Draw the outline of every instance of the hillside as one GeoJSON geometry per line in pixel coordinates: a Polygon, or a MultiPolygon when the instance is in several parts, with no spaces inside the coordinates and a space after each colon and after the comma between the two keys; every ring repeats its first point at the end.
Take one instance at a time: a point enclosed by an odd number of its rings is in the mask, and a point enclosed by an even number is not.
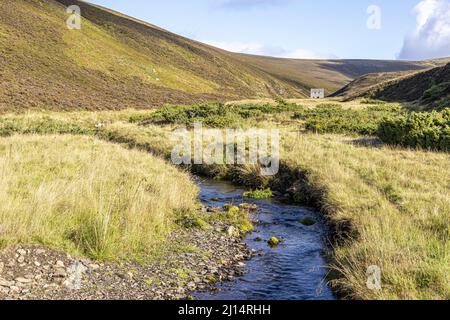
{"type": "Polygon", "coordinates": [[[329,96],[334,97],[342,97],[346,100],[351,100],[366,95],[370,91],[375,90],[380,86],[384,86],[389,83],[393,82],[397,82],[401,80],[423,72],[426,72],[435,68],[443,67],[450,63],[450,58],[441,58],[439,59],[435,59],[418,62],[426,69],[417,69],[415,70],[411,68],[409,70],[384,72],[371,72],[358,77],[329,96]]]}
{"type": "Polygon", "coordinates": [[[410,75],[414,72],[418,71],[404,71],[402,72],[390,72],[370,73],[362,76],[354,80],[347,85],[332,94],[331,97],[343,97],[343,100],[346,101],[352,100],[365,95],[373,87],[379,85],[387,81],[390,81],[402,77],[410,75]]]}
{"type": "Polygon", "coordinates": [[[289,59],[283,59],[268,57],[245,55],[238,55],[239,59],[253,66],[257,67],[278,78],[294,84],[299,87],[306,96],[309,96],[309,92],[310,88],[325,88],[327,93],[330,94],[340,89],[356,78],[360,77],[368,73],[414,71],[432,67],[436,65],[434,61],[413,62],[404,61],[374,60],[311,60],[289,59]]]}
{"type": "Polygon", "coordinates": [[[416,73],[412,75],[391,81],[374,91],[373,96],[378,99],[389,101],[405,101],[407,102],[416,101],[420,104],[425,106],[441,108],[450,105],[450,63],[445,66],[434,68],[430,70],[416,73]]]}
{"type": "Polygon", "coordinates": [[[369,74],[355,80],[345,87],[334,94],[334,96],[342,96],[348,100],[360,97],[368,97],[387,101],[406,102],[415,102],[422,107],[431,108],[441,108],[450,105],[450,62],[448,64],[423,71],[414,72],[369,74]]]}
{"type": "Polygon", "coordinates": [[[100,7],[76,0],[2,0],[0,4],[0,111],[21,110],[30,108],[63,110],[84,109],[96,110],[101,109],[145,108],[159,106],[166,103],[191,103],[205,101],[271,97],[300,98],[306,96],[311,87],[325,87],[329,93],[336,90],[357,77],[369,72],[415,70],[425,67],[427,63],[352,60],[332,61],[291,60],[230,53],[174,34],[157,27],[100,7]],[[81,6],[83,20],[81,30],[68,30],[65,25],[66,17],[65,6],[74,4],[81,6]]]}

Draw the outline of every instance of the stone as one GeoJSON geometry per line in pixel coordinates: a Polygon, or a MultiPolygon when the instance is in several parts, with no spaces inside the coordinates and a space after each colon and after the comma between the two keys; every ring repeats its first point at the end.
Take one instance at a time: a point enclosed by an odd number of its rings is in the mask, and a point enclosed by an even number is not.
{"type": "Polygon", "coordinates": [[[20,256],[17,258],[17,263],[18,261],[21,265],[25,260],[25,257],[24,256],[20,256]]]}
{"type": "Polygon", "coordinates": [[[26,255],[27,254],[26,250],[22,249],[18,249],[16,252],[20,255],[26,255]]]}
{"type": "Polygon", "coordinates": [[[193,280],[195,283],[200,283],[201,281],[201,279],[197,277],[194,277],[193,280]]]}
{"type": "Polygon", "coordinates": [[[57,268],[64,268],[65,266],[63,262],[58,260],[55,265],[57,268]]]}
{"type": "Polygon", "coordinates": [[[0,286],[0,294],[5,294],[5,295],[9,294],[10,289],[8,288],[10,287],[4,287],[0,286]]]}
{"type": "Polygon", "coordinates": [[[306,217],[298,221],[302,224],[306,226],[312,226],[316,224],[316,220],[310,217],[306,217]]]}
{"type": "Polygon", "coordinates": [[[23,277],[19,277],[14,280],[17,282],[25,284],[33,282],[31,281],[33,280],[29,279],[23,277]]]}
{"type": "Polygon", "coordinates": [[[17,293],[21,291],[21,289],[19,287],[15,286],[11,286],[10,289],[12,293],[17,293]]]}
{"type": "Polygon", "coordinates": [[[0,278],[0,287],[10,287],[14,285],[14,281],[10,281],[0,278]]]}
{"type": "Polygon", "coordinates": [[[94,270],[96,270],[100,268],[101,267],[97,264],[90,264],[89,267],[90,268],[94,270]]]}
{"type": "Polygon", "coordinates": [[[269,245],[273,247],[275,247],[279,245],[280,241],[278,238],[274,237],[272,237],[268,242],[269,245]]]}
{"type": "Polygon", "coordinates": [[[227,230],[227,234],[231,237],[239,236],[239,231],[233,226],[229,226],[227,230]]]}
{"type": "Polygon", "coordinates": [[[55,277],[62,278],[66,277],[67,274],[65,269],[61,268],[57,268],[54,273],[53,276],[55,277]]]}

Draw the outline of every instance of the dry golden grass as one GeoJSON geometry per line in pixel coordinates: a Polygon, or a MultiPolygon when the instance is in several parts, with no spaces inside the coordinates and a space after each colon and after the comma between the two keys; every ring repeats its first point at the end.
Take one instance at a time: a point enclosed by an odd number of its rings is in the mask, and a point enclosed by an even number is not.
{"type": "Polygon", "coordinates": [[[3,246],[18,243],[41,243],[58,249],[99,259],[132,258],[142,258],[151,257],[153,249],[161,245],[166,235],[172,228],[176,213],[189,212],[195,209],[197,190],[187,175],[168,165],[162,160],[138,151],[125,149],[119,146],[80,136],[53,136],[16,136],[0,139],[0,241],[3,246]]]}
{"type": "MultiPolygon", "coordinates": [[[[450,171],[450,158],[449,154],[373,146],[370,138],[327,135],[301,134],[296,126],[282,125],[282,147],[281,158],[290,168],[305,171],[311,186],[320,193],[320,208],[332,222],[351,221],[352,228],[358,236],[332,249],[330,268],[338,272],[338,277],[332,282],[350,298],[373,299],[450,299],[450,171]],[[382,290],[376,291],[366,288],[367,268],[372,265],[380,266],[382,273],[382,290]]],[[[132,111],[119,113],[112,112],[94,113],[46,114],[52,119],[57,119],[62,123],[74,123],[81,127],[90,126],[101,120],[106,125],[98,137],[148,151],[166,158],[174,143],[169,139],[172,127],[149,126],[145,127],[127,123],[128,118],[143,115],[132,111]]],[[[38,114],[30,114],[24,117],[16,115],[13,121],[25,126],[43,118],[38,114]]],[[[48,147],[55,158],[65,150],[52,142],[48,147]]],[[[192,187],[191,183],[183,183],[177,191],[171,191],[174,195],[185,192],[189,193],[192,187]]],[[[183,181],[187,178],[162,162],[157,167],[170,168],[183,181]]],[[[29,204],[27,208],[20,202],[20,212],[35,209],[29,204]]],[[[275,126],[277,121],[260,122],[261,126],[275,126]]],[[[31,138],[13,137],[18,144],[31,138]]],[[[30,240],[21,231],[15,236],[30,240]]],[[[121,159],[114,166],[131,160],[121,159]]],[[[175,209],[180,205],[176,202],[172,202],[175,209]]],[[[33,230],[35,224],[27,225],[33,230]]],[[[81,138],[80,146],[86,141],[81,138]]]]}
{"type": "Polygon", "coordinates": [[[378,148],[367,146],[355,145],[353,139],[337,136],[299,135],[289,134],[284,137],[283,159],[292,167],[305,170],[312,185],[323,192],[321,202],[323,211],[329,214],[329,218],[334,221],[350,220],[354,229],[359,234],[358,238],[334,249],[332,267],[339,271],[342,277],[334,283],[341,289],[345,289],[353,298],[372,299],[450,299],[450,170],[450,155],[443,153],[401,150],[384,147],[378,148]],[[366,285],[367,278],[366,271],[371,264],[381,267],[383,287],[380,291],[369,290],[366,285]]]}
{"type": "MultiPolygon", "coordinates": [[[[283,130],[282,160],[294,169],[298,168],[308,173],[309,181],[317,190],[321,190],[321,208],[333,222],[350,220],[353,228],[359,236],[344,245],[334,248],[330,267],[338,271],[340,276],[333,284],[353,298],[370,299],[441,299],[450,297],[450,235],[449,231],[450,211],[450,158],[449,154],[397,149],[385,147],[379,148],[365,144],[363,140],[334,135],[307,135],[296,133],[292,130],[283,130]],[[367,278],[366,271],[371,264],[381,267],[383,287],[381,291],[369,290],[366,285],[367,278]]],[[[161,154],[172,145],[168,139],[169,128],[149,127],[143,129],[126,124],[115,124],[112,128],[143,146],[146,142],[161,154]]]]}

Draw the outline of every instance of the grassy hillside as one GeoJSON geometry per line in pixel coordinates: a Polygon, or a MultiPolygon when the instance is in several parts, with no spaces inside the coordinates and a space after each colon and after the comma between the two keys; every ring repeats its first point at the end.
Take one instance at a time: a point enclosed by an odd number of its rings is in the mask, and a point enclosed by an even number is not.
{"type": "Polygon", "coordinates": [[[231,58],[227,53],[189,40],[160,29],[79,1],[51,0],[8,0],[0,2],[0,44],[1,60],[0,109],[38,108],[71,109],[77,108],[90,109],[118,109],[128,107],[149,107],[166,103],[224,99],[231,97],[252,96],[274,96],[283,93],[296,96],[295,88],[274,78],[267,74],[231,58]],[[65,5],[79,4],[82,11],[82,30],[67,30],[66,23],[65,5]]]}
{"type": "Polygon", "coordinates": [[[336,90],[356,77],[368,72],[408,70],[422,68],[424,63],[355,60],[335,61],[292,60],[252,56],[231,53],[181,37],[157,27],[106,9],[75,0],[5,0],[0,3],[0,110],[20,110],[24,108],[68,110],[79,109],[102,109],[145,108],[157,106],[167,103],[188,103],[215,100],[228,100],[275,97],[296,98],[307,95],[310,87],[325,87],[329,93],[336,90]],[[82,30],[67,30],[65,23],[66,17],[65,6],[78,4],[82,11],[82,30]]]}
{"type": "Polygon", "coordinates": [[[425,72],[421,72],[405,77],[388,82],[373,90],[369,94],[378,99],[389,101],[416,101],[420,104],[430,107],[444,108],[450,106],[450,63],[445,66],[434,68],[425,72]]]}
{"type": "Polygon", "coordinates": [[[397,61],[367,60],[317,60],[283,59],[246,55],[238,55],[239,59],[249,64],[257,67],[278,78],[294,84],[299,87],[305,96],[309,97],[309,92],[310,88],[325,88],[327,96],[343,87],[356,78],[368,73],[385,72],[394,72],[418,70],[435,66],[435,61],[429,61],[419,62],[397,61]]]}
{"type": "Polygon", "coordinates": [[[350,83],[332,94],[331,97],[343,97],[345,101],[349,101],[360,97],[367,93],[371,88],[383,83],[389,81],[400,78],[406,76],[411,75],[412,71],[404,71],[402,72],[394,72],[372,73],[367,74],[360,77],[354,80],[350,83]]]}
{"type": "Polygon", "coordinates": [[[442,108],[450,105],[450,64],[444,64],[450,61],[447,59],[436,60],[438,66],[424,71],[391,73],[376,73],[366,75],[355,80],[332,95],[337,97],[341,96],[348,100],[364,96],[388,101],[407,102],[417,102],[417,104],[431,108],[435,107],[442,108]]]}

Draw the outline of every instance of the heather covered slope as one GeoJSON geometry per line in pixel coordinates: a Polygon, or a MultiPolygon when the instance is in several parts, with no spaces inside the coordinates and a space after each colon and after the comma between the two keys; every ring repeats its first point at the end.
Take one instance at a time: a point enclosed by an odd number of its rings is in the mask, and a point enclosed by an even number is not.
{"type": "Polygon", "coordinates": [[[51,0],[5,0],[0,3],[0,108],[4,110],[13,108],[94,109],[113,109],[129,107],[147,107],[160,105],[164,103],[190,103],[195,101],[225,99],[233,97],[276,96],[282,93],[297,96],[296,88],[232,58],[228,53],[178,36],[163,30],[79,1],[51,0]],[[83,19],[81,30],[68,30],[65,24],[66,18],[65,5],[80,4],[83,19]]]}
{"type": "Polygon", "coordinates": [[[408,102],[415,101],[420,104],[432,108],[442,108],[450,106],[450,63],[445,66],[434,68],[425,72],[421,72],[386,83],[373,91],[372,95],[377,98],[388,101],[406,101],[408,102]]]}
{"type": "Polygon", "coordinates": [[[446,64],[450,59],[441,59],[432,61],[436,63],[436,67],[421,71],[413,71],[368,74],[356,79],[332,95],[337,97],[340,96],[347,100],[363,97],[369,97],[387,101],[406,102],[415,102],[417,105],[428,108],[442,108],[450,105],[450,63],[446,64]]]}
{"type": "Polygon", "coordinates": [[[436,61],[430,61],[415,62],[403,61],[377,60],[313,60],[291,59],[283,59],[268,57],[245,55],[239,55],[239,59],[251,65],[255,66],[280,79],[282,79],[298,86],[305,95],[309,97],[309,92],[310,88],[325,88],[327,95],[331,94],[350,83],[354,79],[369,73],[415,71],[436,66],[436,61]]]}
{"type": "Polygon", "coordinates": [[[359,60],[323,61],[282,59],[235,54],[187,39],[154,26],[107,9],[76,0],[1,0],[0,5],[0,111],[30,109],[53,109],[57,110],[146,108],[159,106],[168,103],[190,104],[195,102],[219,100],[234,100],[248,98],[297,98],[307,96],[311,87],[324,87],[329,93],[343,86],[356,77],[369,72],[408,70],[421,68],[428,63],[359,60]],[[78,4],[82,11],[82,30],[68,30],[65,24],[66,19],[65,6],[78,4]]]}

